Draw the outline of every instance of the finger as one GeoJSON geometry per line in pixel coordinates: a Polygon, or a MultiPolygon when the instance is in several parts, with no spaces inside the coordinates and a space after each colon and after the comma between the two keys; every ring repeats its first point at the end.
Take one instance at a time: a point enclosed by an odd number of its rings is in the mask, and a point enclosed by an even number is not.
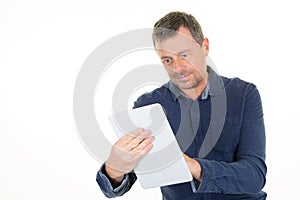
{"type": "Polygon", "coordinates": [[[118,145],[123,146],[131,142],[135,137],[139,135],[139,133],[144,131],[144,129],[142,128],[138,128],[126,134],[120,139],[117,141],[118,145]]]}
{"type": "Polygon", "coordinates": [[[152,144],[152,143],[154,139],[154,137],[152,136],[150,136],[148,137],[139,143],[139,145],[134,148],[132,148],[130,152],[135,153],[133,154],[138,154],[144,152],[145,150],[143,149],[147,148],[148,145],[152,144]]]}
{"type": "Polygon", "coordinates": [[[136,128],[136,129],[132,131],[127,134],[126,135],[131,138],[133,138],[137,137],[140,133],[144,131],[144,129],[139,127],[140,128],[136,128]]]}
{"type": "Polygon", "coordinates": [[[139,145],[140,143],[141,142],[145,139],[149,137],[151,134],[150,130],[146,130],[142,132],[141,132],[134,138],[129,142],[129,145],[133,148],[139,145]]]}
{"type": "Polygon", "coordinates": [[[148,130],[146,130],[142,132],[133,139],[125,146],[123,147],[126,149],[130,151],[130,150],[134,149],[139,146],[141,142],[142,142],[146,139],[151,135],[151,132],[148,130]]]}
{"type": "Polygon", "coordinates": [[[140,159],[144,156],[151,150],[153,146],[152,142],[150,143],[144,143],[145,145],[139,152],[135,154],[134,159],[140,160],[138,159],[140,159]]]}

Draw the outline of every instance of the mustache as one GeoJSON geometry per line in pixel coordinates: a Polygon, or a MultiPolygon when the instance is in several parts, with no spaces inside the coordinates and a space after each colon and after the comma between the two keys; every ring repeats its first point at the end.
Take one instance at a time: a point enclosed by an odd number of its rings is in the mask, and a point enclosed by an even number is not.
{"type": "Polygon", "coordinates": [[[174,73],[174,77],[178,78],[181,77],[188,75],[194,72],[191,70],[183,70],[185,71],[175,72],[174,73]]]}

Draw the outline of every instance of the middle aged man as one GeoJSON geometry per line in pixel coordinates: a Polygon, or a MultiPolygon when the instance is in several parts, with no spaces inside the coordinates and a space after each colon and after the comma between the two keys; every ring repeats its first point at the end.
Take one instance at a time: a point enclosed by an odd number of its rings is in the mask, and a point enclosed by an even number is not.
{"type": "MultiPolygon", "coordinates": [[[[138,98],[134,105],[135,108],[155,103],[160,103],[165,111],[169,122],[181,148],[192,175],[194,179],[189,183],[183,183],[161,187],[163,199],[170,200],[213,199],[266,199],[266,193],[262,191],[265,181],[266,169],[265,158],[265,133],[262,107],[259,93],[255,85],[236,78],[231,79],[220,76],[211,68],[206,65],[205,59],[209,51],[209,41],[203,35],[200,25],[193,16],[182,12],[171,12],[159,20],[154,26],[153,39],[156,51],[170,78],[169,82],[157,89],[138,98]],[[211,126],[222,124],[219,137],[213,149],[201,158],[201,148],[211,126]],[[227,107],[223,119],[214,119],[213,113],[221,111],[223,107],[227,107]],[[223,97],[226,99],[215,107],[214,102],[223,97]],[[192,141],[186,147],[186,141],[192,137],[192,141]]],[[[137,179],[133,170],[138,161],[151,149],[153,138],[148,130],[138,128],[117,141],[112,148],[110,156],[97,174],[97,181],[104,194],[108,197],[115,197],[120,196],[127,192],[137,179]]]]}

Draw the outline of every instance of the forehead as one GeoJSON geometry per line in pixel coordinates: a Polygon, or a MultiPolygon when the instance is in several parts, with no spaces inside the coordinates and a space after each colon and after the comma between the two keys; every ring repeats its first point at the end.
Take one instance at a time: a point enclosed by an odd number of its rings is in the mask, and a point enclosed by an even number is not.
{"type": "Polygon", "coordinates": [[[201,46],[193,39],[193,38],[191,34],[187,28],[182,27],[172,36],[167,38],[167,39],[160,41],[156,41],[155,44],[156,51],[160,54],[163,53],[174,53],[176,54],[183,51],[191,51],[196,50],[194,49],[201,46]]]}

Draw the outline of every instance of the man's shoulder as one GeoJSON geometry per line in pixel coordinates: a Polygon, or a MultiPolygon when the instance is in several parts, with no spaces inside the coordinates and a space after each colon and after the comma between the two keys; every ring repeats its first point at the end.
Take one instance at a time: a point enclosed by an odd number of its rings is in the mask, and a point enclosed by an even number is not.
{"type": "Polygon", "coordinates": [[[223,80],[224,84],[225,87],[227,92],[232,90],[233,92],[244,91],[249,89],[253,89],[256,88],[256,85],[251,82],[249,82],[238,77],[229,78],[227,77],[221,76],[223,80]]]}
{"type": "Polygon", "coordinates": [[[230,78],[226,76],[220,75],[215,71],[211,68],[209,68],[209,72],[211,73],[209,83],[210,93],[214,95],[216,94],[220,94],[220,92],[224,91],[228,94],[231,93],[235,93],[236,95],[240,95],[248,91],[248,89],[255,89],[256,87],[253,83],[246,81],[238,77],[234,77],[230,78]]]}
{"type": "Polygon", "coordinates": [[[260,95],[259,91],[254,83],[247,81],[237,77],[231,78],[222,77],[224,84],[226,94],[228,103],[232,103],[238,105],[240,104],[237,102],[245,102],[250,100],[253,99],[256,101],[260,101],[260,95]]]}
{"type": "Polygon", "coordinates": [[[169,101],[172,99],[172,95],[169,89],[164,85],[158,88],[153,90],[153,91],[145,93],[139,97],[138,98],[134,103],[134,108],[144,106],[156,103],[161,103],[164,101],[169,101]]]}

